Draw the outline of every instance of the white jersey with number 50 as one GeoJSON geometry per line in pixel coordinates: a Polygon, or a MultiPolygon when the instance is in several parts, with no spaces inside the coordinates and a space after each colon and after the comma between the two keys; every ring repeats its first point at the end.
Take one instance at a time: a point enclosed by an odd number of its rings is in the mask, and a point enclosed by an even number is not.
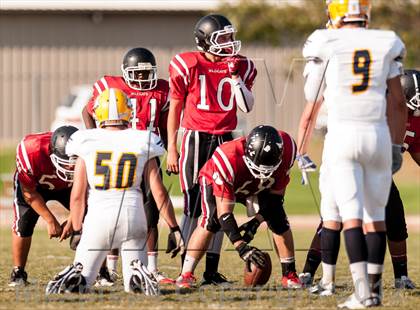
{"type": "Polygon", "coordinates": [[[76,155],[82,157],[86,165],[87,177],[89,185],[89,193],[88,202],[89,210],[96,208],[102,209],[109,206],[118,208],[123,200],[123,206],[128,206],[135,207],[142,203],[142,197],[140,187],[145,164],[150,159],[164,154],[164,149],[160,138],[150,131],[145,131],[132,129],[120,130],[109,130],[99,129],[80,130],[71,136],[66,146],[66,153],[69,155],[76,155]]]}
{"type": "Polygon", "coordinates": [[[386,121],[386,81],[397,76],[402,73],[402,66],[401,62],[405,52],[404,44],[393,31],[371,30],[363,28],[343,28],[331,30],[317,30],[308,38],[303,50],[303,55],[307,62],[304,73],[306,79],[305,90],[305,96],[308,101],[320,100],[323,95],[328,111],[328,124],[346,121],[366,122],[371,123],[382,122],[386,121]]]}

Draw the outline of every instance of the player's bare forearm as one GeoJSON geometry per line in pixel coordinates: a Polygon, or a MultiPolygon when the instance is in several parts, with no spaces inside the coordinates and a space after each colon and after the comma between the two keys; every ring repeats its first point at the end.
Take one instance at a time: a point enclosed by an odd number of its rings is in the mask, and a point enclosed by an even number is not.
{"type": "Polygon", "coordinates": [[[168,150],[176,150],[177,146],[177,133],[179,128],[180,122],[180,118],[182,110],[183,105],[183,101],[178,99],[171,98],[168,119],[167,128],[168,150]]]}
{"type": "Polygon", "coordinates": [[[96,124],[93,118],[89,113],[87,109],[87,105],[83,108],[82,112],[82,116],[85,126],[87,129],[96,128],[96,124]]]}
{"type": "Polygon", "coordinates": [[[392,142],[394,144],[402,145],[404,140],[406,130],[407,116],[407,109],[405,97],[403,91],[400,80],[400,75],[387,81],[388,92],[387,99],[387,116],[388,124],[390,131],[392,142]]]}
{"type": "Polygon", "coordinates": [[[76,162],[74,173],[74,180],[70,198],[70,217],[73,229],[77,231],[81,229],[86,206],[87,179],[85,163],[83,159],[79,157],[76,162]]]}
{"type": "Polygon", "coordinates": [[[298,154],[306,154],[307,150],[315,125],[317,116],[322,103],[323,99],[314,102],[308,102],[305,107],[300,119],[298,130],[297,146],[298,154]]]}
{"type": "Polygon", "coordinates": [[[34,211],[38,214],[48,223],[52,223],[56,220],[54,216],[48,208],[42,196],[37,192],[35,188],[31,188],[21,184],[22,193],[25,201],[29,204],[34,211]]]}
{"type": "Polygon", "coordinates": [[[148,184],[154,198],[159,211],[161,215],[170,228],[178,226],[175,215],[174,209],[168,193],[165,187],[164,187],[162,179],[159,173],[159,170],[155,159],[153,158],[146,163],[144,172],[145,180],[148,184]]]}

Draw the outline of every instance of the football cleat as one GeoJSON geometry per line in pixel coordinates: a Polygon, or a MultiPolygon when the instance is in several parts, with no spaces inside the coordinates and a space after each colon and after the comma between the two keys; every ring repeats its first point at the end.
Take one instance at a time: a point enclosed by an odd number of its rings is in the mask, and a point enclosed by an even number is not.
{"type": "Polygon", "coordinates": [[[115,277],[112,277],[107,267],[101,267],[101,268],[97,277],[96,281],[94,285],[96,287],[110,287],[114,285],[115,283],[115,277]]]}
{"type": "Polygon", "coordinates": [[[192,272],[187,272],[183,274],[182,274],[177,278],[176,282],[176,286],[181,289],[192,289],[195,285],[196,279],[193,274],[192,272]]]}
{"type": "Polygon", "coordinates": [[[175,284],[176,281],[173,279],[168,277],[163,273],[160,271],[157,270],[152,272],[153,275],[158,282],[158,283],[162,285],[169,284],[175,284]]]}
{"type": "Polygon", "coordinates": [[[409,276],[401,276],[401,278],[396,278],[394,284],[395,288],[398,289],[415,289],[416,287],[414,283],[407,277],[409,276]]]}
{"type": "Polygon", "coordinates": [[[10,279],[8,286],[13,287],[21,286],[25,286],[29,284],[29,283],[27,280],[27,274],[22,267],[14,267],[11,274],[10,279]]]}
{"type": "Polygon", "coordinates": [[[321,296],[332,296],[334,293],[335,295],[335,286],[334,282],[331,282],[326,284],[322,283],[322,279],[319,283],[313,286],[309,289],[309,291],[311,294],[315,294],[321,296]]]}
{"type": "Polygon", "coordinates": [[[338,308],[343,309],[365,309],[365,308],[378,306],[380,306],[380,301],[378,305],[378,300],[376,297],[372,297],[364,300],[365,301],[361,301],[356,298],[355,294],[351,294],[343,303],[338,304],[338,308]]]}
{"type": "Polygon", "coordinates": [[[310,287],[312,285],[313,281],[313,279],[310,273],[308,272],[304,273],[300,273],[298,276],[299,280],[301,283],[303,287],[310,287]]]}
{"type": "Polygon", "coordinates": [[[214,272],[208,273],[209,272],[204,272],[203,275],[203,279],[201,283],[200,282],[200,286],[209,285],[224,286],[228,286],[233,283],[227,279],[224,275],[218,272],[214,272]]]}
{"type": "Polygon", "coordinates": [[[297,272],[290,272],[283,276],[282,279],[281,283],[283,288],[288,289],[298,289],[302,288],[302,285],[296,273],[297,272]]]}
{"type": "Polygon", "coordinates": [[[130,267],[132,271],[132,275],[130,279],[130,291],[137,293],[143,292],[147,296],[155,296],[159,295],[159,283],[150,271],[142,264],[140,260],[132,260],[130,267]]]}
{"type": "Polygon", "coordinates": [[[49,281],[45,290],[46,295],[54,294],[73,293],[83,293],[87,292],[86,281],[81,273],[83,269],[83,265],[80,263],[75,263],[70,265],[63,270],[55,276],[53,280],[49,281]]]}

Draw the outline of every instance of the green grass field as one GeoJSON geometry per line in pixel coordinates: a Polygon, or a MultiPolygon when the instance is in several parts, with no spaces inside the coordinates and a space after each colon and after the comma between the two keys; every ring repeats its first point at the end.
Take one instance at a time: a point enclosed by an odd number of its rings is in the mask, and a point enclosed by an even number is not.
{"type": "MultiPolygon", "coordinates": [[[[252,290],[242,286],[244,265],[235,251],[232,251],[225,239],[225,244],[221,259],[220,269],[227,277],[235,282],[231,288],[221,289],[213,287],[201,288],[188,294],[177,293],[173,287],[163,288],[161,296],[150,298],[141,295],[127,294],[122,291],[122,284],[121,280],[117,283],[116,287],[96,290],[90,294],[82,295],[63,295],[46,298],[44,294],[45,285],[53,276],[57,272],[73,261],[74,253],[68,247],[67,243],[59,243],[55,240],[49,240],[45,230],[36,230],[27,268],[31,285],[27,287],[16,290],[7,286],[11,267],[10,232],[6,229],[1,229],[0,236],[0,309],[52,309],[56,310],[65,309],[114,309],[118,308],[145,309],[222,309],[226,308],[239,309],[291,309],[295,308],[316,309],[335,308],[336,304],[350,294],[352,288],[347,259],[342,248],[337,269],[337,283],[338,287],[336,296],[321,298],[311,295],[306,290],[292,291],[282,290],[278,285],[280,277],[280,264],[272,249],[272,244],[268,231],[260,231],[254,244],[269,252],[273,263],[273,270],[271,278],[267,285],[261,288],[252,290]]],[[[418,309],[420,290],[406,291],[400,291],[392,288],[393,278],[392,267],[387,253],[385,269],[384,304],[387,308],[418,309]]],[[[408,241],[409,263],[410,276],[416,283],[420,285],[420,251],[419,234],[411,234],[408,241]]],[[[308,245],[312,236],[312,231],[294,231],[298,272],[302,269],[308,245]]],[[[178,258],[172,260],[162,252],[159,257],[160,268],[170,276],[174,277],[178,275],[180,262],[178,258]]],[[[204,262],[199,265],[196,274],[200,281],[204,262]]],[[[161,241],[166,240],[166,232],[162,232],[161,241]]],[[[164,248],[163,241],[160,248],[164,248]]]]}

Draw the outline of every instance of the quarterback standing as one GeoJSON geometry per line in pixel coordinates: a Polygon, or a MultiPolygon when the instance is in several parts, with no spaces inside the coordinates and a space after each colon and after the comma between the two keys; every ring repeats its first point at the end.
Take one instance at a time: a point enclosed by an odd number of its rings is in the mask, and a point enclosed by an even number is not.
{"type": "Polygon", "coordinates": [[[14,266],[11,276],[9,286],[27,285],[27,275],[25,268],[31,244],[34,229],[40,215],[46,221],[49,238],[61,237],[62,228],[52,212],[48,209],[46,202],[53,200],[59,201],[65,208],[69,209],[70,193],[73,180],[74,159],[67,156],[65,152],[65,148],[69,138],[78,129],[72,126],[62,126],[51,132],[32,134],[25,136],[16,148],[16,171],[14,177],[14,218],[12,230],[12,249],[14,266]]]}
{"type": "Polygon", "coordinates": [[[243,260],[261,266],[265,264],[264,256],[260,250],[247,244],[253,239],[261,222],[265,221],[272,232],[276,250],[281,262],[282,276],[281,284],[284,288],[293,289],[300,288],[301,285],[296,274],[295,265],[293,236],[283,206],[285,191],[290,179],[290,170],[294,163],[296,152],[296,146],[294,140],[286,132],[278,131],[274,127],[261,125],[253,129],[246,138],[240,138],[225,143],[217,148],[210,159],[202,168],[199,175],[202,203],[202,214],[199,220],[199,225],[191,236],[189,248],[186,255],[181,275],[177,280],[177,286],[183,288],[191,288],[194,284],[195,278],[193,274],[194,270],[209,244],[212,235],[222,229],[226,234],[243,260]],[[239,228],[233,213],[236,201],[246,205],[257,206],[256,216],[239,228]],[[240,235],[243,229],[244,235],[240,235]]]}
{"type": "MultiPolygon", "coordinates": [[[[149,295],[157,294],[157,280],[144,266],[147,235],[147,225],[140,185],[143,179],[148,183],[163,217],[173,231],[178,227],[175,217],[173,207],[161,179],[155,158],[164,154],[163,145],[159,138],[150,131],[138,130],[129,127],[132,111],[125,94],[120,89],[110,88],[102,92],[97,99],[94,109],[95,117],[100,128],[81,131],[71,137],[66,147],[66,153],[78,156],[75,168],[75,179],[70,202],[70,225],[66,225],[63,235],[83,231],[75,256],[74,262],[47,285],[47,293],[60,293],[67,290],[77,290],[77,285],[86,285],[86,289],[79,286],[79,290],[89,289],[94,282],[101,265],[109,249],[120,248],[122,258],[124,286],[125,291],[142,291],[149,295]],[[70,280],[70,275],[81,279],[72,289],[68,288],[75,280],[70,280]],[[89,207],[85,217],[86,199],[89,207]]],[[[170,250],[179,251],[183,244],[178,232],[178,247],[170,250]]]]}
{"type": "MultiPolygon", "coordinates": [[[[236,30],[228,19],[221,15],[211,14],[202,18],[197,22],[194,32],[196,44],[199,51],[187,52],[178,54],[171,60],[169,68],[170,80],[170,106],[168,120],[168,147],[167,170],[173,173],[180,173],[180,182],[184,197],[184,212],[181,229],[186,243],[197,224],[197,220],[201,213],[198,174],[201,168],[219,145],[226,141],[232,140],[232,132],[237,127],[237,108],[247,113],[253,108],[254,98],[251,90],[257,73],[254,63],[249,59],[238,54],[242,43],[235,39],[236,30]],[[181,124],[183,130],[180,157],[177,148],[177,134],[181,124]]],[[[218,272],[218,266],[223,233],[219,232],[214,238],[213,245],[207,252],[206,268],[202,284],[218,284],[227,282],[225,277],[218,272]]]]}
{"type": "MultiPolygon", "coordinates": [[[[167,80],[157,78],[157,67],[155,58],[152,52],[146,48],[136,47],[128,51],[125,55],[121,67],[123,76],[110,76],[106,75],[97,81],[94,85],[93,90],[93,94],[83,111],[83,117],[87,128],[95,128],[96,126],[94,115],[94,105],[97,98],[104,90],[115,87],[122,90],[126,93],[133,108],[134,116],[131,120],[131,127],[140,130],[150,130],[159,135],[165,144],[167,131],[166,125],[169,106],[168,96],[169,86],[167,80]]],[[[148,268],[162,284],[175,282],[174,280],[167,277],[158,270],[157,261],[158,255],[157,246],[159,213],[152,195],[149,188],[148,190],[142,182],[142,188],[144,197],[145,209],[148,225],[148,268]]],[[[107,278],[112,279],[116,269],[118,256],[110,254],[107,258],[107,266],[112,277],[108,276],[108,271],[104,268],[101,269],[98,283],[102,283],[107,284],[107,278]]]]}
{"type": "Polygon", "coordinates": [[[334,271],[328,262],[337,257],[341,225],[343,225],[345,243],[355,290],[353,294],[339,306],[354,309],[381,304],[381,280],[386,244],[385,207],[391,186],[392,174],[400,168],[402,160],[401,153],[407,115],[405,102],[400,80],[402,69],[401,62],[405,51],[404,44],[393,31],[367,30],[370,12],[370,0],[327,0],[329,23],[332,29],[316,30],[305,43],[303,54],[307,62],[304,72],[305,80],[305,96],[308,102],[301,118],[298,151],[304,160],[306,155],[305,134],[313,123],[322,100],[328,109],[328,131],[326,135],[320,172],[321,212],[323,223],[321,238],[323,273],[332,275],[334,271]]]}

